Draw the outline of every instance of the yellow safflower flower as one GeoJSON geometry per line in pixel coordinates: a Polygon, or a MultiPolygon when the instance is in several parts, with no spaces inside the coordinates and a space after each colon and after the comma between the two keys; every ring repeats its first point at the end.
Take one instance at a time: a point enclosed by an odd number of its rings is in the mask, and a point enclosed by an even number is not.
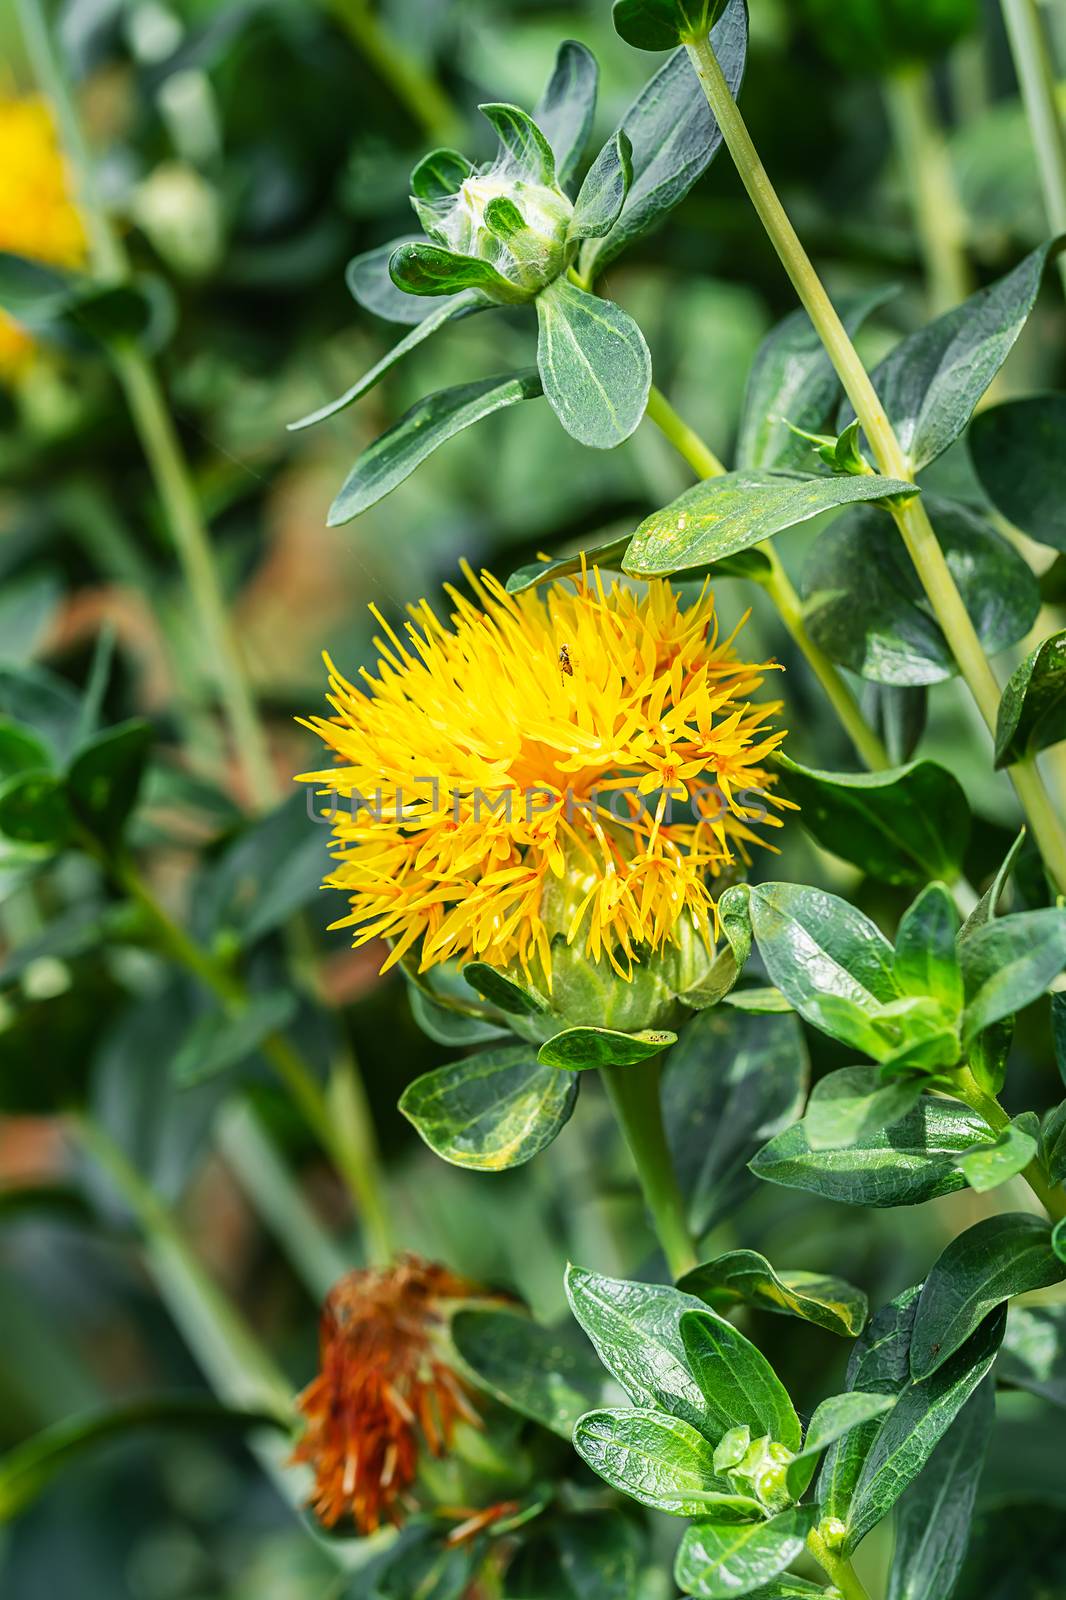
{"type": "Polygon", "coordinates": [[[410,608],[404,640],[371,608],[382,628],[376,677],[363,668],[356,687],[328,662],[333,717],[305,721],[333,751],[337,765],[300,776],[334,797],[333,867],[325,883],[349,895],[351,913],[332,926],[354,928],[356,946],[378,936],[393,942],[386,968],[416,945],[421,970],[453,958],[521,968],[551,987],[551,938],[560,933],[628,978],[643,948],[657,950],[680,933],[682,919],[708,943],[715,918],[709,882],[759,839],[752,822],[779,826],[765,762],[785,735],[766,726],[780,704],[752,704],[767,666],[741,661],[730,638],[719,640],[713,593],[707,588],[686,608],[668,582],[652,581],[642,595],[585,570],[572,582],[512,595],[486,572],[479,579],[463,564],[479,605],[447,586],[454,609],[446,626],[425,600],[410,608]],[[667,791],[683,806],[685,819],[673,821],[667,791]]]}
{"type": "MultiPolygon", "coordinates": [[[[76,208],[51,109],[43,97],[36,95],[19,96],[0,93],[0,171],[4,175],[0,191],[0,249],[57,267],[78,268],[85,264],[87,239],[76,208]]],[[[32,354],[33,339],[14,319],[0,311],[0,378],[17,376],[32,354]]]]}

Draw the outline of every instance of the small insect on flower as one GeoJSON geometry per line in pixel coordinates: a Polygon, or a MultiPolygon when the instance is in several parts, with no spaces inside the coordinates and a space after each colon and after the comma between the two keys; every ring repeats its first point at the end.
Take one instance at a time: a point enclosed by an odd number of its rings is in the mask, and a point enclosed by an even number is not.
{"type": "Polygon", "coordinates": [[[348,894],[351,911],[335,927],[352,927],[357,946],[379,936],[393,945],[385,967],[408,957],[423,970],[453,959],[519,969],[551,994],[553,944],[557,962],[566,946],[628,980],[646,953],[714,943],[713,879],[750,859],[747,848],[780,823],[767,759],[785,736],[768,725],[779,704],[755,702],[766,666],[746,663],[719,630],[713,596],[707,588],[686,606],[668,582],[652,581],[641,595],[617,581],[608,588],[595,568],[542,589],[510,594],[490,575],[464,571],[478,603],[449,587],[453,608],[449,626],[424,602],[412,607],[403,638],[379,614],[378,669],[352,684],[330,665],[332,716],[306,722],[335,754],[336,766],[302,775],[334,799],[333,869],[326,882],[348,894]]]}
{"type": "Polygon", "coordinates": [[[406,1255],[389,1269],[351,1271],[333,1287],[324,1305],[320,1326],[320,1373],[298,1398],[308,1428],[291,1459],[311,1464],[315,1478],[312,1505],[320,1521],[329,1528],[348,1516],[362,1535],[375,1531],[384,1522],[398,1523],[418,1505],[413,1490],[422,1446],[437,1457],[448,1449],[457,1422],[480,1425],[463,1383],[450,1366],[445,1338],[447,1303],[481,1294],[477,1287],[440,1266],[406,1255]]]}
{"type": "MultiPolygon", "coordinates": [[[[0,94],[0,171],[4,175],[0,194],[0,250],[54,266],[73,268],[83,265],[86,255],[86,240],[81,221],[73,202],[65,165],[59,148],[51,110],[46,100],[38,96],[15,96],[0,94]]],[[[13,318],[0,311],[0,380],[17,376],[32,355],[33,339],[13,318]]]]}

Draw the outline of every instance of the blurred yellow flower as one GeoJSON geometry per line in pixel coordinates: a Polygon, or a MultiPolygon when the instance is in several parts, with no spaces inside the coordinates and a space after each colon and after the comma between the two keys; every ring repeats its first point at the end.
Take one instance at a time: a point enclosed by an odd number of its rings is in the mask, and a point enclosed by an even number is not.
{"type": "Polygon", "coordinates": [[[354,927],[357,946],[377,936],[394,942],[386,968],[415,946],[422,970],[451,958],[483,960],[502,968],[515,963],[550,985],[552,937],[560,933],[628,977],[642,947],[658,950],[685,920],[708,941],[715,912],[708,882],[759,842],[752,822],[778,826],[765,760],[785,736],[766,727],[779,704],[752,704],[766,666],[747,665],[718,633],[713,594],[706,588],[686,609],[668,582],[653,581],[641,597],[617,582],[607,589],[595,568],[566,583],[511,596],[490,576],[463,568],[480,606],[448,586],[454,607],[448,627],[425,601],[411,608],[402,640],[372,608],[387,637],[375,639],[379,670],[355,687],[328,662],[334,716],[305,722],[333,750],[337,765],[301,776],[334,797],[333,870],[325,882],[348,893],[352,912],[335,927],[354,927]]]}
{"type": "MultiPolygon", "coordinates": [[[[45,99],[37,95],[17,96],[0,93],[0,171],[4,175],[0,193],[0,249],[59,267],[76,268],[85,264],[86,241],[81,219],[73,203],[66,167],[59,145],[51,109],[45,99]]],[[[14,376],[23,368],[33,349],[33,340],[11,317],[0,311],[0,378],[14,376]]]]}

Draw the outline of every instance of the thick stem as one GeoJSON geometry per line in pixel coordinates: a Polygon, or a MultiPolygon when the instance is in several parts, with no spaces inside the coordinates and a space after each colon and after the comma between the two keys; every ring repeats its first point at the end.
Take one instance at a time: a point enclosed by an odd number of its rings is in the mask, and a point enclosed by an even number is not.
{"type": "MultiPolygon", "coordinates": [[[[801,601],[770,540],[756,546],[770,562],[770,573],[765,586],[788,632],[813,671],[862,761],[871,771],[889,766],[888,754],[882,742],[866,722],[859,703],[837,667],[812,640],[805,626],[801,601]]],[[[721,476],[728,470],[693,429],[684,420],[656,387],[652,386],[646,413],[700,478],[721,476]]]]}
{"type": "MultiPolygon", "coordinates": [[[[390,1216],[380,1176],[380,1162],[368,1109],[353,1068],[339,1091],[333,1083],[327,1097],[310,1067],[282,1032],[269,1034],[258,1046],[288,1090],[349,1189],[359,1214],[369,1260],[379,1264],[389,1260],[392,1253],[390,1216]]],[[[237,977],[203,950],[167,913],[129,861],[125,859],[109,864],[119,884],[143,911],[166,954],[200,980],[230,1013],[239,1014],[251,1004],[251,996],[237,977]]]]}
{"type": "MultiPolygon", "coordinates": [[[[955,1075],[956,1092],[961,1099],[979,1113],[994,1132],[1001,1133],[1011,1126],[1011,1118],[995,1097],[982,1088],[969,1067],[962,1067],[955,1075]]],[[[1054,1183],[1040,1159],[1036,1156],[1021,1174],[1052,1220],[1059,1221],[1066,1216],[1066,1191],[1061,1184],[1054,1183]]]]}
{"type": "Polygon", "coordinates": [[[451,144],[462,135],[462,120],[441,85],[427,68],[406,50],[400,40],[383,29],[368,0],[326,0],[327,7],[336,16],[367,61],[394,93],[406,110],[429,138],[440,144],[451,144]]]}
{"type": "Polygon", "coordinates": [[[660,1097],[661,1056],[634,1066],[601,1068],[601,1078],[637,1170],[647,1207],[670,1271],[675,1280],[697,1265],[697,1256],[686,1218],[684,1201],[678,1185],[664,1131],[660,1097]]]}
{"type": "MultiPolygon", "coordinates": [[[[1066,233],[1066,132],[1057,102],[1055,75],[1048,43],[1036,0],[1002,0],[1002,8],[1036,155],[1049,223],[1054,234],[1066,233]]],[[[1066,256],[1059,255],[1059,269],[1066,289],[1066,256]]]]}
{"type": "MultiPolygon", "coordinates": [[[[913,481],[913,472],[864,366],[774,190],[707,38],[697,38],[686,46],[700,82],[749,197],[828,354],[863,429],[881,472],[894,479],[913,481]]],[[[1000,690],[919,496],[889,506],[933,610],[963,676],[988,726],[994,730],[1000,690]]],[[[1025,762],[1008,769],[1050,874],[1066,890],[1066,828],[1055,812],[1034,763],[1025,762]]]]}
{"type": "MultiPolygon", "coordinates": [[[[244,774],[250,801],[259,806],[276,797],[277,788],[262,730],[228,615],[208,531],[184,456],[153,365],[138,347],[126,343],[112,347],[113,362],[155,483],[217,683],[219,697],[244,774]]],[[[39,0],[17,0],[26,45],[40,87],[49,98],[74,175],[80,210],[89,239],[93,271],[104,281],[118,283],[130,280],[130,269],[125,250],[110,224],[96,185],[94,163],[83,134],[74,101],[39,0]]]]}
{"type": "Polygon", "coordinates": [[[815,1528],[808,1536],[807,1547],[814,1559],[823,1569],[844,1600],[869,1600],[868,1591],[855,1573],[850,1561],[834,1553],[815,1528]]]}
{"type": "Polygon", "coordinates": [[[885,81],[886,102],[896,146],[908,190],[924,265],[930,309],[934,317],[954,307],[968,296],[973,286],[965,251],[966,222],[955,185],[948,152],[936,110],[932,78],[927,66],[899,67],[885,81]]]}

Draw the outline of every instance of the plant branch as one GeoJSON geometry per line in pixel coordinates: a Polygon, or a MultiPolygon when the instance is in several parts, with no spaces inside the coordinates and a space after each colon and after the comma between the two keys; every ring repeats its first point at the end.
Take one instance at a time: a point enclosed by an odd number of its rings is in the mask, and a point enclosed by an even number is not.
{"type": "Polygon", "coordinates": [[[850,1561],[838,1555],[831,1549],[817,1529],[813,1529],[807,1538],[807,1547],[814,1559],[823,1569],[844,1600],[869,1600],[868,1592],[854,1570],[850,1561]]]}
{"type": "MultiPolygon", "coordinates": [[[[1002,8],[1023,101],[1030,127],[1049,223],[1054,234],[1066,233],[1066,132],[1057,99],[1055,76],[1043,23],[1035,0],[1002,0],[1002,8]]],[[[1066,289],[1066,256],[1059,255],[1059,266],[1063,284],[1066,289]]]]}
{"type": "MultiPolygon", "coordinates": [[[[154,366],[139,346],[127,341],[110,346],[111,357],[153,478],[216,681],[219,698],[244,775],[249,800],[256,809],[276,798],[277,787],[262,726],[248,682],[216,567],[210,536],[185,457],[154,366]]],[[[123,283],[132,279],[125,248],[111,226],[97,188],[93,158],[86,141],[59,53],[54,47],[40,0],[17,0],[26,45],[40,88],[49,97],[74,175],[79,205],[89,241],[93,272],[102,282],[123,283]]]]}
{"type": "Polygon", "coordinates": [[[966,222],[955,184],[949,156],[937,114],[931,73],[925,65],[901,67],[890,73],[885,82],[886,103],[896,146],[908,190],[923,259],[931,314],[937,316],[966,299],[974,286],[965,251],[966,222]]]}
{"type": "Polygon", "coordinates": [[[602,1081],[636,1168],[650,1216],[671,1273],[675,1280],[698,1264],[696,1252],[686,1218],[684,1201],[676,1177],[663,1126],[660,1093],[661,1055],[634,1066],[600,1068],[602,1081]]]}
{"type": "MultiPolygon", "coordinates": [[[[754,207],[823,344],[866,435],[881,472],[887,477],[913,481],[913,472],[865,368],[770,181],[708,39],[699,37],[686,45],[700,83],[754,207]]],[[[906,548],[963,677],[990,729],[995,729],[1000,689],[919,496],[888,504],[906,548]]],[[[1049,871],[1061,889],[1066,889],[1066,827],[1056,814],[1035,764],[1027,760],[1008,769],[1049,871]]]]}
{"type": "MultiPolygon", "coordinates": [[[[963,1101],[982,1116],[991,1129],[998,1134],[1005,1132],[1011,1125],[1011,1118],[996,1097],[986,1092],[978,1082],[970,1068],[966,1065],[955,1074],[956,1092],[963,1101]]],[[[1066,1217],[1066,1191],[1061,1184],[1054,1183],[1039,1157],[1035,1157],[1021,1174],[1052,1220],[1057,1221],[1066,1217]]]]}

